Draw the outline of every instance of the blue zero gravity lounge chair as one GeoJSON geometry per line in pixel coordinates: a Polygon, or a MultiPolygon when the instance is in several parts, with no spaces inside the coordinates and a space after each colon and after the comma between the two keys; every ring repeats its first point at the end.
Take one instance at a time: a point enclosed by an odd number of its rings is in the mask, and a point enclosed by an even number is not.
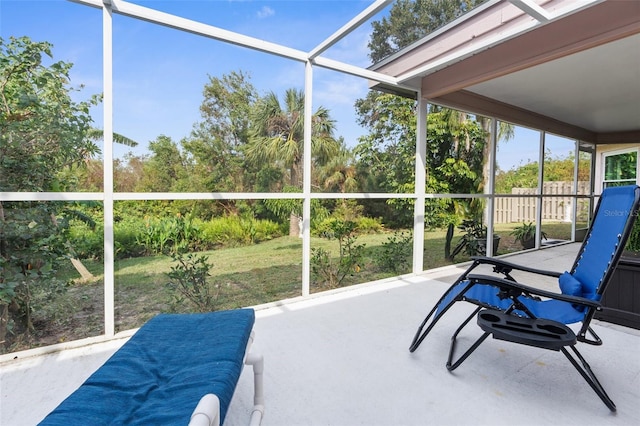
{"type": "Polygon", "coordinates": [[[262,384],[263,362],[262,356],[249,352],[253,337],[254,312],[251,308],[198,314],[160,314],[146,323],[113,355],[74,392],[43,420],[41,425],[73,426],[78,425],[221,425],[224,420],[244,363],[253,365],[254,373],[254,405],[249,424],[260,424],[263,411],[263,389],[262,384]]]}
{"type": "Polygon", "coordinates": [[[466,301],[478,306],[464,321],[453,335],[446,367],[452,372],[490,335],[498,339],[562,352],[612,412],[617,409],[586,361],[576,348],[577,341],[599,346],[603,343],[590,327],[590,322],[601,306],[599,301],[618,261],[637,215],[640,196],[640,187],[634,185],[608,188],[604,190],[597,205],[593,221],[570,272],[559,273],[521,266],[493,258],[476,257],[470,266],[443,295],[421,324],[410,346],[411,353],[416,350],[437,322],[455,302],[466,301]],[[517,283],[510,273],[515,270],[558,278],[560,293],[552,292],[517,283]],[[457,335],[475,316],[483,334],[471,347],[454,362],[454,355],[457,335]],[[473,269],[481,265],[490,265],[496,276],[472,274],[473,269]],[[582,323],[576,335],[566,324],[582,323]]]}

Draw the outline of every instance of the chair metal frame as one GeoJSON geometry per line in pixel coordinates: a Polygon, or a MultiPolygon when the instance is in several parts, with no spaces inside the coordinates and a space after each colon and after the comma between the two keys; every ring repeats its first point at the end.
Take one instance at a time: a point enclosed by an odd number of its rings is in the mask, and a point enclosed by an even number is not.
{"type": "MultiPolygon", "coordinates": [[[[458,301],[466,301],[478,306],[474,310],[453,333],[446,368],[450,371],[455,370],[491,335],[502,340],[509,340],[515,343],[523,343],[520,332],[501,334],[498,338],[493,330],[480,324],[480,312],[486,310],[510,316],[515,322],[521,317],[534,321],[538,319],[521,301],[520,297],[538,300],[553,299],[585,307],[585,313],[581,326],[574,339],[566,344],[549,343],[534,344],[540,348],[561,351],[589,385],[611,411],[616,411],[615,405],[576,346],[578,342],[594,345],[602,345],[602,340],[589,325],[596,312],[601,310],[602,306],[598,300],[548,291],[519,283],[511,274],[515,271],[522,271],[538,275],[559,278],[562,274],[558,272],[532,268],[495,258],[483,257],[474,257],[472,263],[439,300],[420,325],[411,343],[409,350],[414,353],[441,317],[458,301]],[[478,317],[478,323],[485,332],[461,355],[454,360],[458,334],[469,324],[474,317],[478,317]],[[467,298],[465,294],[476,285],[487,285],[496,287],[498,298],[503,302],[499,306],[480,300],[467,298]],[[480,265],[491,265],[496,276],[484,275],[471,273],[480,265]]],[[[597,299],[603,294],[618,262],[637,216],[640,202],[640,187],[635,186],[633,204],[626,212],[628,216],[622,232],[618,236],[618,242],[606,270],[601,279],[597,288],[597,299]]],[[[587,248],[596,218],[600,211],[601,204],[599,200],[594,213],[594,220],[583,242],[571,270],[571,274],[575,271],[582,255],[587,248]]],[[[558,322],[558,328],[565,325],[558,322]]]]}

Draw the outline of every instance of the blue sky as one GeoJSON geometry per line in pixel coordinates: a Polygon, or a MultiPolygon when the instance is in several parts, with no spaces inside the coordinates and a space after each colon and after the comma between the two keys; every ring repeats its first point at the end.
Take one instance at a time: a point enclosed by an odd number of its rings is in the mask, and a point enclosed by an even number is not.
{"type": "MultiPolygon", "coordinates": [[[[210,76],[220,77],[233,71],[244,71],[250,75],[251,81],[262,95],[272,90],[281,97],[288,88],[304,88],[304,68],[303,64],[114,14],[114,130],[139,142],[141,146],[133,152],[144,153],[147,143],[162,134],[172,137],[176,142],[187,136],[200,117],[198,109],[202,101],[202,91],[210,76]]],[[[249,1],[227,0],[173,1],[137,1],[138,4],[216,26],[221,28],[308,52],[370,5],[371,1],[352,0],[342,1],[249,1]]],[[[86,100],[90,95],[102,92],[102,15],[100,10],[62,0],[0,0],[0,33],[3,38],[26,35],[37,41],[52,42],[54,59],[73,63],[71,82],[73,86],[85,86],[75,97],[86,100]]],[[[328,108],[337,123],[337,136],[344,136],[349,145],[354,145],[362,130],[356,125],[353,103],[367,93],[367,84],[365,80],[326,70],[314,68],[314,109],[321,105],[328,108]]],[[[371,24],[366,24],[326,53],[326,57],[365,67],[369,65],[367,45],[371,24]]],[[[97,128],[102,126],[101,109],[92,111],[97,128]]],[[[114,151],[120,156],[130,149],[120,147],[114,151]]]]}
{"type": "MultiPolygon", "coordinates": [[[[304,84],[304,64],[114,14],[114,130],[139,142],[140,146],[135,150],[117,145],[114,151],[117,157],[131,151],[135,154],[144,154],[149,142],[161,135],[169,136],[176,142],[188,136],[194,124],[200,120],[199,107],[202,101],[202,91],[210,76],[220,77],[233,71],[243,71],[250,75],[252,83],[262,95],[271,90],[281,97],[288,88],[302,89],[304,84]]],[[[373,2],[363,0],[299,0],[295,1],[225,0],[174,1],[134,0],[137,4],[307,52],[313,49],[373,2]]],[[[0,35],[4,38],[26,35],[36,41],[52,42],[54,59],[74,63],[70,81],[74,87],[85,86],[75,96],[80,100],[102,92],[102,14],[100,10],[64,0],[0,0],[0,35]]],[[[367,94],[367,80],[315,67],[314,72],[314,109],[321,105],[329,109],[337,127],[336,136],[343,136],[348,146],[353,146],[364,132],[356,123],[354,102],[367,94]]],[[[329,58],[364,67],[370,66],[367,44],[372,27],[367,22],[323,55],[329,58]]],[[[497,162],[504,170],[537,159],[537,132],[516,131],[516,140],[500,146],[497,162]]],[[[96,127],[102,127],[102,110],[98,107],[92,111],[96,127]]],[[[372,19],[380,19],[387,10],[372,19]]]]}

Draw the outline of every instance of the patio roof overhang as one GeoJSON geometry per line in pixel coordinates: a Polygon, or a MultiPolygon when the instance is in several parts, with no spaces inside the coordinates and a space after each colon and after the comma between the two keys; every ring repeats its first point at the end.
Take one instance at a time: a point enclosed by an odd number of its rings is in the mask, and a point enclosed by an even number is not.
{"type": "Polygon", "coordinates": [[[611,0],[576,1],[572,0],[510,0],[490,1],[374,66],[372,70],[394,77],[404,87],[413,88],[415,92],[384,83],[372,82],[370,87],[406,96],[413,96],[417,93],[428,102],[492,117],[595,144],[640,142],[640,2],[611,0]]]}

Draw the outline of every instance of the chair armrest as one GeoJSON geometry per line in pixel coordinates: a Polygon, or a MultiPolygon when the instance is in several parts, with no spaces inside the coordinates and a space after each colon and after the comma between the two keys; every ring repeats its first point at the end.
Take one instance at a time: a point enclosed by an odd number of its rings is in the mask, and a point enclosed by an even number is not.
{"type": "Polygon", "coordinates": [[[494,285],[504,290],[516,290],[521,292],[543,297],[567,302],[592,308],[601,309],[601,303],[591,299],[548,291],[497,277],[478,274],[471,274],[466,277],[473,283],[476,283],[494,285]]]}
{"type": "Polygon", "coordinates": [[[479,256],[475,256],[471,259],[478,264],[490,264],[494,266],[494,271],[498,273],[508,273],[515,269],[520,271],[558,278],[562,274],[561,272],[538,269],[525,266],[509,262],[500,259],[489,257],[479,256]]]}

